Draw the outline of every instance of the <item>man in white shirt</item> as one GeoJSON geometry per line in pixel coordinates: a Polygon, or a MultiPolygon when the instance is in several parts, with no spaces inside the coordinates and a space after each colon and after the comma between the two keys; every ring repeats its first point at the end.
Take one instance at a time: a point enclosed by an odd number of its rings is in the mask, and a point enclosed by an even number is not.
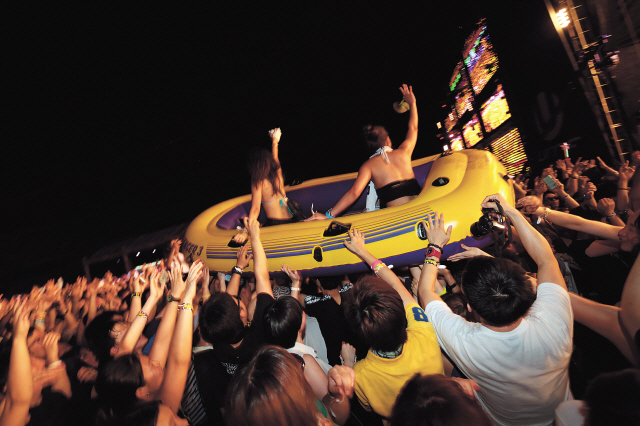
{"type": "MultiPolygon", "coordinates": [[[[431,248],[425,261],[419,285],[419,295],[427,316],[435,328],[440,345],[464,374],[478,383],[477,399],[496,425],[552,425],[554,418],[554,411],[561,402],[572,399],[569,383],[568,368],[572,349],[573,313],[563,277],[549,244],[505,198],[498,194],[485,197],[481,207],[495,208],[497,200],[513,224],[525,248],[538,266],[538,286],[520,266],[508,260],[488,257],[479,257],[470,260],[463,273],[461,289],[468,299],[468,309],[477,314],[481,323],[472,323],[453,313],[434,291],[439,257],[431,248]]],[[[449,241],[451,226],[445,232],[443,216],[437,216],[426,230],[431,247],[440,248],[449,241]]]]}

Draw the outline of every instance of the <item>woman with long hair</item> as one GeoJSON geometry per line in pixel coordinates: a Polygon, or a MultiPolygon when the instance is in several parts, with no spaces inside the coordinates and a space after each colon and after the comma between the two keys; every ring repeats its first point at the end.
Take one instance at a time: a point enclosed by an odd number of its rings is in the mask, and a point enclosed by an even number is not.
{"type": "MultiPolygon", "coordinates": [[[[267,218],[263,226],[270,226],[296,222],[302,219],[299,206],[288,198],[284,189],[284,179],[278,155],[278,147],[282,132],[279,127],[268,131],[273,145],[271,152],[265,149],[257,149],[250,152],[247,165],[251,178],[252,203],[248,218],[256,221],[263,207],[267,218]]],[[[246,232],[241,232],[234,237],[234,242],[243,243],[247,240],[246,232]]]]}
{"type": "Polygon", "coordinates": [[[340,199],[336,204],[325,213],[316,212],[309,220],[331,219],[345,212],[360,196],[371,180],[375,186],[382,208],[396,206],[411,201],[420,193],[421,187],[415,177],[411,163],[411,157],[417,141],[418,127],[418,115],[415,95],[413,94],[412,87],[404,84],[400,89],[404,97],[404,101],[410,106],[410,115],[407,134],[402,144],[396,149],[392,149],[392,143],[385,128],[381,126],[368,125],[363,129],[366,142],[370,147],[376,151],[360,168],[356,179],[352,186],[340,199]]]}
{"type": "Polygon", "coordinates": [[[266,345],[261,348],[247,365],[236,373],[228,389],[225,407],[225,418],[227,423],[239,426],[252,426],[269,425],[292,426],[305,425],[312,426],[337,424],[344,424],[350,415],[349,399],[353,394],[353,386],[355,382],[355,373],[347,366],[336,366],[331,369],[329,375],[329,392],[321,401],[315,398],[312,390],[304,375],[304,362],[301,357],[297,358],[280,347],[266,345]]]}

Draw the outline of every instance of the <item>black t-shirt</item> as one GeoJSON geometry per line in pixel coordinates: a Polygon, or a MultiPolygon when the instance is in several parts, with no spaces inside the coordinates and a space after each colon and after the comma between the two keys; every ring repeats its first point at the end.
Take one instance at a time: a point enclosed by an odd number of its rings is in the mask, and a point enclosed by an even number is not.
{"type": "Polygon", "coordinates": [[[305,299],[305,312],[310,316],[315,317],[318,321],[320,329],[326,344],[328,362],[332,365],[341,365],[340,354],[342,347],[342,342],[347,342],[354,346],[357,351],[357,355],[359,359],[364,359],[367,350],[362,347],[349,330],[348,323],[345,317],[343,307],[353,299],[353,286],[350,282],[340,290],[341,304],[339,304],[330,296],[307,296],[305,299]]]}
{"type": "Polygon", "coordinates": [[[225,343],[212,343],[213,349],[207,350],[194,354],[194,365],[198,387],[208,418],[220,418],[219,410],[224,404],[227,389],[236,371],[249,362],[253,355],[264,343],[263,319],[265,312],[274,301],[273,297],[266,293],[262,293],[257,296],[256,307],[253,319],[240,345],[235,348],[225,343]]]}

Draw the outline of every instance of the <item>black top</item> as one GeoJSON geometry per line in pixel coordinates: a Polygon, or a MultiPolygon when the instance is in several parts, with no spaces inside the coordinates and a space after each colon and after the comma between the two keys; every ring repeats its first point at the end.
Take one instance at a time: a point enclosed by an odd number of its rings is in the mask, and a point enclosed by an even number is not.
{"type": "Polygon", "coordinates": [[[343,307],[353,298],[352,291],[353,285],[350,283],[340,289],[341,304],[339,304],[330,296],[309,296],[305,297],[305,311],[308,315],[316,318],[325,341],[327,352],[327,358],[330,365],[341,365],[340,354],[342,347],[342,342],[348,342],[357,349],[357,355],[359,359],[364,359],[367,349],[363,348],[358,342],[349,330],[348,323],[345,317],[343,307]]]}
{"type": "Polygon", "coordinates": [[[274,301],[272,295],[262,293],[257,296],[255,313],[250,326],[239,346],[235,348],[229,344],[212,343],[213,349],[204,351],[194,354],[194,366],[198,387],[207,415],[211,419],[221,418],[220,410],[224,405],[226,392],[235,372],[250,361],[255,352],[264,344],[263,320],[265,312],[274,301]]]}
{"type": "Polygon", "coordinates": [[[385,208],[389,202],[407,196],[415,196],[419,195],[422,189],[417,180],[415,178],[406,180],[393,182],[380,188],[376,188],[376,192],[379,198],[381,208],[385,208]]]}

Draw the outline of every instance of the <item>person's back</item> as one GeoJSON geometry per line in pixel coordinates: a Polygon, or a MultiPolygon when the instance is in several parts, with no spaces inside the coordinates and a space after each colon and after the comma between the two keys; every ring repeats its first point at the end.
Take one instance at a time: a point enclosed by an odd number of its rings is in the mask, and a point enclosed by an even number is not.
{"type": "MultiPolygon", "coordinates": [[[[503,196],[496,194],[485,198],[482,208],[496,208],[499,203],[517,231],[525,248],[538,267],[537,274],[539,286],[519,265],[507,259],[478,257],[467,262],[460,287],[468,300],[469,309],[477,314],[481,323],[471,323],[453,313],[434,291],[439,256],[426,258],[419,284],[419,294],[427,315],[436,330],[440,344],[461,372],[478,383],[477,399],[492,418],[494,424],[503,425],[523,424],[532,425],[551,425],[554,418],[554,411],[561,402],[572,398],[569,386],[568,368],[572,350],[573,320],[571,304],[564,280],[549,244],[503,196]]],[[[428,241],[442,248],[449,240],[451,227],[444,232],[444,217],[436,215],[427,228],[428,241]]]]}

